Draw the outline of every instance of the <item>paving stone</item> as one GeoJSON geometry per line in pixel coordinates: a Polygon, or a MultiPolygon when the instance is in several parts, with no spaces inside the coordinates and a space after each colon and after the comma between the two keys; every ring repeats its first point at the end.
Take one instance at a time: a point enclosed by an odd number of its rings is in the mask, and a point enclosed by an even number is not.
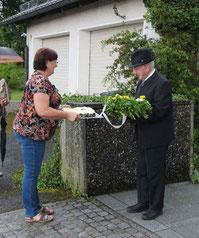
{"type": "Polygon", "coordinates": [[[89,238],[122,238],[135,237],[131,234],[140,234],[137,238],[142,237],[148,237],[152,238],[153,233],[151,233],[144,228],[115,211],[94,200],[90,201],[76,199],[72,199],[67,201],[57,202],[53,204],[47,204],[47,206],[54,206],[55,212],[54,221],[44,224],[37,223],[27,224],[24,220],[24,211],[15,211],[4,214],[0,214],[0,238],[34,238],[36,237],[41,238],[45,237],[52,238],[89,238]],[[149,232],[151,236],[146,236],[149,232]],[[13,217],[18,218],[13,220],[13,217]]]}
{"type": "Polygon", "coordinates": [[[108,226],[110,223],[110,221],[104,220],[99,223],[104,226],[108,226]]]}
{"type": "Polygon", "coordinates": [[[92,219],[98,222],[103,221],[105,218],[98,216],[96,217],[95,217],[92,219]]]}
{"type": "Polygon", "coordinates": [[[61,233],[66,233],[70,230],[68,228],[64,228],[58,231],[61,233]]]}
{"type": "Polygon", "coordinates": [[[87,219],[87,216],[85,215],[81,215],[83,216],[79,216],[78,218],[83,221],[87,219]]]}
{"type": "Polygon", "coordinates": [[[107,227],[109,228],[107,229],[113,230],[117,228],[117,225],[113,224],[109,224],[107,227]]]}
{"type": "Polygon", "coordinates": [[[88,218],[84,220],[85,222],[89,224],[93,222],[93,220],[88,218]]]}
{"type": "Polygon", "coordinates": [[[141,238],[146,237],[145,235],[139,232],[135,234],[133,234],[133,237],[137,238],[141,238]]]}
{"type": "Polygon", "coordinates": [[[127,232],[130,234],[133,234],[137,232],[137,230],[133,228],[127,228],[126,231],[127,232]]]}
{"type": "Polygon", "coordinates": [[[93,204],[91,204],[87,207],[92,210],[97,208],[97,206],[93,204]]]}
{"type": "Polygon", "coordinates": [[[91,237],[93,233],[94,234],[96,231],[96,229],[91,227],[89,227],[84,230],[87,232],[91,237]]]}
{"type": "Polygon", "coordinates": [[[122,234],[122,236],[123,238],[127,238],[132,237],[129,233],[126,233],[122,234]]]}
{"type": "Polygon", "coordinates": [[[98,236],[98,238],[102,235],[100,233],[96,231],[93,235],[92,233],[93,238],[97,238],[98,236]]]}
{"type": "Polygon", "coordinates": [[[91,218],[98,216],[97,215],[97,213],[93,213],[93,212],[86,215],[91,218]]]}
{"type": "Polygon", "coordinates": [[[113,215],[110,215],[106,216],[107,221],[108,220],[111,220],[115,218],[113,215]]]}
{"type": "Polygon", "coordinates": [[[67,226],[68,229],[72,229],[76,228],[76,225],[75,224],[71,224],[67,226]]]}
{"type": "Polygon", "coordinates": [[[112,221],[114,224],[118,224],[121,223],[121,220],[117,219],[113,219],[112,221]]]}
{"type": "Polygon", "coordinates": [[[73,213],[75,214],[73,215],[77,217],[82,215],[82,213],[83,212],[79,211],[75,213],[73,213]]]}
{"type": "MultiPolygon", "coordinates": [[[[51,237],[48,238],[63,238],[63,235],[57,233],[55,234],[51,237]]],[[[42,236],[40,237],[36,237],[39,238],[45,238],[42,236]]]]}
{"type": "Polygon", "coordinates": [[[76,227],[73,231],[78,233],[83,232],[83,229],[79,227],[76,227]]]}
{"type": "Polygon", "coordinates": [[[103,217],[108,215],[108,213],[106,212],[99,212],[97,213],[99,216],[103,216],[103,217]]]}
{"type": "Polygon", "coordinates": [[[130,225],[126,223],[122,223],[118,224],[118,227],[122,229],[125,229],[130,227],[130,225]]]}
{"type": "Polygon", "coordinates": [[[0,228],[0,234],[2,234],[8,232],[9,232],[9,228],[7,227],[3,227],[5,228],[0,228]]]}
{"type": "Polygon", "coordinates": [[[90,209],[86,209],[82,210],[82,212],[88,214],[86,213],[91,213],[93,211],[90,209]]]}
{"type": "Polygon", "coordinates": [[[7,232],[6,233],[2,233],[0,234],[4,237],[15,237],[13,233],[11,232],[7,232]]]}
{"type": "Polygon", "coordinates": [[[103,234],[107,237],[113,233],[111,230],[106,230],[108,231],[104,231],[103,234]]]}
{"type": "Polygon", "coordinates": [[[89,235],[84,231],[85,232],[81,232],[78,236],[78,237],[83,238],[89,238],[89,235]]]}
{"type": "Polygon", "coordinates": [[[102,231],[106,231],[108,229],[106,227],[102,226],[98,227],[96,227],[96,230],[101,232],[102,231]]]}
{"type": "Polygon", "coordinates": [[[99,223],[95,222],[91,223],[90,222],[90,226],[95,227],[93,228],[98,227],[101,225],[99,223]]]}
{"type": "Polygon", "coordinates": [[[115,234],[111,235],[110,234],[109,238],[120,238],[120,236],[115,234]]]}

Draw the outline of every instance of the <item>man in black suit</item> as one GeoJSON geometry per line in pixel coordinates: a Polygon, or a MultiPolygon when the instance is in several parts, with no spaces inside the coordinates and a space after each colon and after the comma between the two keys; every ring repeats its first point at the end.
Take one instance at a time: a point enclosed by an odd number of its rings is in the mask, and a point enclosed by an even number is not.
{"type": "Polygon", "coordinates": [[[141,95],[145,96],[147,100],[151,103],[152,108],[152,112],[148,119],[141,118],[136,121],[136,130],[135,128],[138,155],[137,168],[137,181],[138,203],[135,205],[127,207],[127,212],[134,213],[145,211],[142,217],[145,220],[151,220],[156,218],[162,214],[164,200],[165,180],[166,156],[168,147],[174,136],[172,113],[172,93],[169,81],[161,74],[154,69],[154,60],[156,57],[150,49],[139,49],[133,52],[130,65],[129,66],[133,68],[133,73],[138,76],[139,80],[136,90],[136,99],[141,95]]]}

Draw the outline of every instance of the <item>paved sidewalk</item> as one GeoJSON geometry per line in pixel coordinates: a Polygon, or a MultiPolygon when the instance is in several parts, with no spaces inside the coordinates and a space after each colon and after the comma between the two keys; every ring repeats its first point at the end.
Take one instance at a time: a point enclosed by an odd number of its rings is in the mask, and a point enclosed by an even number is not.
{"type": "Polygon", "coordinates": [[[199,238],[199,184],[192,184],[189,182],[184,182],[182,183],[170,184],[166,186],[165,197],[165,206],[163,211],[163,215],[152,221],[146,221],[142,220],[140,213],[136,214],[129,214],[125,211],[127,206],[135,204],[137,201],[137,195],[136,190],[106,195],[98,196],[97,199],[127,218],[132,221],[140,225],[149,230],[155,234],[163,238],[199,238]]]}
{"type": "Polygon", "coordinates": [[[25,237],[30,238],[42,238],[46,237],[51,238],[63,237],[70,238],[92,238],[96,237],[103,238],[127,238],[125,237],[139,238],[199,238],[199,185],[193,185],[188,182],[181,183],[166,185],[165,203],[164,214],[153,221],[143,221],[140,214],[130,214],[126,213],[126,206],[136,203],[136,190],[122,192],[113,194],[103,195],[95,197],[96,200],[81,200],[75,199],[48,204],[55,209],[54,221],[46,224],[27,224],[24,220],[24,211],[23,209],[1,214],[0,215],[0,238],[14,238],[18,237],[21,238],[25,237]]]}
{"type": "Polygon", "coordinates": [[[54,221],[45,224],[31,223],[26,223],[24,220],[24,209],[2,214],[0,216],[0,238],[15,238],[17,237],[22,238],[42,238],[46,237],[51,238],[62,238],[60,237],[69,238],[92,238],[96,237],[101,238],[125,238],[129,237],[136,238],[157,238],[159,237],[146,229],[109,208],[96,201],[77,200],[71,200],[49,204],[55,208],[54,221]]]}

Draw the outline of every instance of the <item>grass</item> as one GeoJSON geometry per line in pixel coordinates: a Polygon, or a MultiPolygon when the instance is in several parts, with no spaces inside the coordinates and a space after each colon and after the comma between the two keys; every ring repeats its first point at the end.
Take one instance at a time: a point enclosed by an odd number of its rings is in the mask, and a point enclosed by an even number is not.
{"type": "Polygon", "coordinates": [[[6,130],[6,134],[9,135],[13,133],[12,124],[15,117],[15,114],[13,113],[9,113],[7,117],[6,118],[7,125],[6,130]]]}
{"type": "Polygon", "coordinates": [[[23,90],[11,90],[11,100],[16,101],[21,101],[23,93],[23,90]]]}

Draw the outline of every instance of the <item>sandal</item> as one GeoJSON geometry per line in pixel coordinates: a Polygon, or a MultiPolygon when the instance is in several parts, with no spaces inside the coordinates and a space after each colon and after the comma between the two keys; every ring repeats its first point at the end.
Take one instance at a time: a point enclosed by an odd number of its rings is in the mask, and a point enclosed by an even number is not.
{"type": "Polygon", "coordinates": [[[42,208],[41,206],[40,212],[43,214],[50,215],[54,214],[54,210],[44,206],[42,208]]]}
{"type": "Polygon", "coordinates": [[[34,218],[37,216],[33,217],[25,217],[25,221],[29,223],[36,222],[40,223],[44,223],[49,222],[53,220],[53,218],[54,217],[50,216],[44,214],[42,215],[41,215],[39,219],[34,218]]]}

